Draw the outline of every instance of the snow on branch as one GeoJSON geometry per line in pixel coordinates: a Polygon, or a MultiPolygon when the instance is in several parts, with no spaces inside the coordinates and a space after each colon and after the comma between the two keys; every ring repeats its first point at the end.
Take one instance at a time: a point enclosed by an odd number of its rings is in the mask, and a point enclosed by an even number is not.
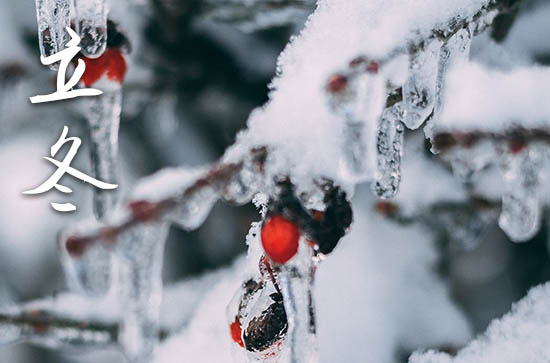
{"type": "Polygon", "coordinates": [[[512,363],[535,362],[544,362],[550,360],[550,347],[546,339],[550,333],[550,320],[548,316],[548,305],[550,301],[550,284],[546,283],[532,289],[526,297],[514,305],[509,313],[500,319],[492,322],[484,334],[470,343],[453,357],[447,354],[431,351],[412,354],[409,363],[459,363],[474,362],[481,363],[504,362],[512,363]]]}
{"type": "Polygon", "coordinates": [[[518,152],[530,142],[549,144],[550,138],[550,67],[531,67],[502,71],[485,69],[483,66],[471,63],[457,66],[447,77],[447,102],[434,130],[434,145],[439,151],[444,152],[455,146],[468,148],[483,140],[492,140],[496,142],[509,142],[512,151],[518,152]]]}

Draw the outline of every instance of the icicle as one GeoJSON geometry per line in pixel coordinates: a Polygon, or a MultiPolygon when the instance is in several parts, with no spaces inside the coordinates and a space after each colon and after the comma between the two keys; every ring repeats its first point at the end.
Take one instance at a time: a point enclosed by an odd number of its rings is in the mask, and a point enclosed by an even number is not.
{"type": "Polygon", "coordinates": [[[188,195],[184,196],[174,209],[167,213],[166,218],[171,221],[179,225],[186,230],[192,230],[198,228],[203,223],[219,196],[219,194],[214,186],[210,185],[206,185],[198,188],[188,195]]]}
{"type": "Polygon", "coordinates": [[[440,50],[441,46],[441,42],[436,39],[427,45],[422,49],[410,55],[409,66],[409,74],[407,79],[403,86],[403,105],[405,112],[404,124],[411,129],[417,129],[429,116],[433,110],[436,97],[436,91],[437,69],[440,50]]]}
{"type": "Polygon", "coordinates": [[[121,265],[119,287],[120,298],[123,315],[121,330],[119,336],[119,341],[128,359],[133,363],[146,363],[150,362],[158,341],[158,331],[160,307],[162,295],[162,270],[164,246],[168,230],[168,225],[165,221],[138,225],[119,236],[116,252],[120,258],[121,265]]]}
{"type": "MultiPolygon", "coordinates": [[[[115,89],[106,91],[102,95],[89,99],[90,105],[86,115],[90,129],[92,170],[94,178],[110,183],[117,184],[117,160],[118,140],[121,106],[121,91],[119,87],[115,89]]],[[[114,190],[103,190],[98,188],[94,188],[94,213],[98,219],[103,218],[108,211],[116,204],[117,194],[114,190]]]]}
{"type": "Polygon", "coordinates": [[[455,147],[442,155],[443,159],[450,163],[454,174],[461,182],[466,183],[470,182],[475,175],[495,160],[495,147],[493,143],[489,141],[480,140],[471,147],[455,147]]]}
{"type": "Polygon", "coordinates": [[[80,45],[82,49],[82,53],[87,57],[92,58],[96,58],[102,55],[106,48],[107,40],[107,10],[106,0],[74,0],[75,18],[76,31],[81,39],[80,45]]]}
{"type": "Polygon", "coordinates": [[[318,349],[315,328],[313,294],[313,278],[316,267],[315,264],[317,260],[313,257],[313,250],[303,238],[300,240],[300,247],[297,255],[291,260],[281,267],[281,272],[279,278],[288,324],[287,342],[290,352],[289,363],[313,363],[318,362],[318,349]]]}
{"type": "MultiPolygon", "coordinates": [[[[80,228],[63,231],[59,240],[59,248],[60,260],[65,276],[67,282],[70,288],[82,294],[94,297],[103,296],[108,293],[112,283],[116,267],[113,263],[111,253],[100,243],[94,243],[89,246],[82,245],[76,249],[73,246],[72,241],[70,236],[76,231],[81,232],[86,230],[81,227],[80,228]]],[[[97,223],[86,226],[87,231],[97,227],[97,223]]]]}
{"type": "Polygon", "coordinates": [[[334,111],[344,118],[343,133],[343,157],[341,161],[341,173],[343,178],[352,182],[358,182],[367,180],[371,178],[376,164],[376,150],[375,146],[377,123],[383,108],[385,87],[384,80],[378,69],[377,62],[370,62],[367,71],[357,74],[353,74],[349,77],[337,75],[341,80],[334,78],[329,81],[330,104],[334,111]],[[343,86],[336,85],[339,81],[343,86]]]}
{"type": "Polygon", "coordinates": [[[401,122],[403,118],[402,103],[398,103],[384,111],[380,119],[377,140],[377,148],[378,164],[376,180],[373,184],[373,190],[378,197],[385,199],[394,197],[397,193],[399,188],[401,177],[401,160],[403,148],[404,128],[401,122]]]}
{"type": "MultiPolygon", "coordinates": [[[[35,0],[38,27],[39,47],[42,56],[47,57],[59,52],[64,49],[65,45],[68,40],[68,35],[65,28],[70,25],[70,0],[35,0]]],[[[53,70],[57,68],[57,63],[50,66],[53,70]]]]}
{"type": "Polygon", "coordinates": [[[528,240],[533,237],[538,232],[541,222],[541,207],[539,201],[540,178],[542,158],[543,154],[535,147],[531,146],[527,146],[519,152],[505,151],[501,153],[500,167],[505,181],[506,189],[502,197],[502,209],[498,224],[513,242],[520,242],[528,240]]]}
{"type": "Polygon", "coordinates": [[[437,125],[437,121],[442,112],[442,108],[444,103],[445,93],[444,95],[446,75],[449,69],[456,63],[464,60],[468,60],[469,56],[472,37],[472,30],[463,28],[451,37],[441,48],[439,55],[439,60],[437,73],[436,90],[436,95],[434,111],[434,115],[425,129],[426,136],[431,138],[433,132],[433,128],[437,125]]]}

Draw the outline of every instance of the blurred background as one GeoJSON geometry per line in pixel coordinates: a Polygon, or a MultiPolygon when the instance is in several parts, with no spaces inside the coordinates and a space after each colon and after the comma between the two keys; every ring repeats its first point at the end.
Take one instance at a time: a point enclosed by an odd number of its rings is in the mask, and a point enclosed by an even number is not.
{"type": "MultiPolygon", "coordinates": [[[[202,165],[217,160],[245,126],[248,114],[267,100],[269,80],[275,75],[277,57],[291,36],[298,33],[315,6],[315,1],[159,0],[111,0],[111,18],[118,22],[132,43],[132,53],[128,56],[129,72],[124,84],[119,154],[121,197],[131,190],[137,179],[165,167],[202,165]]],[[[0,216],[0,304],[26,301],[54,294],[67,288],[57,257],[56,237],[59,230],[77,220],[91,216],[91,189],[66,176],[62,181],[74,191],[69,196],[53,191],[37,197],[24,197],[21,192],[35,186],[51,174],[53,168],[42,159],[59,136],[64,125],[69,126],[71,135],[82,137],[83,145],[73,165],[89,174],[86,121],[77,102],[61,102],[32,106],[27,97],[51,92],[56,74],[40,63],[34,0],[0,0],[0,216]],[[54,212],[48,204],[53,201],[62,203],[70,201],[78,206],[77,212],[69,215],[54,212]]],[[[436,238],[441,254],[438,271],[450,285],[453,297],[467,316],[475,332],[482,332],[490,321],[508,311],[511,303],[523,297],[528,289],[550,278],[547,225],[530,243],[516,244],[509,242],[497,226],[493,224],[485,233],[480,243],[470,248],[449,248],[444,233],[436,238]]],[[[234,208],[219,202],[202,227],[191,233],[172,226],[165,254],[164,279],[166,284],[199,275],[228,265],[246,250],[244,239],[251,222],[259,218],[253,206],[234,208]]],[[[507,42],[518,58],[525,56],[525,62],[550,63],[550,42],[546,40],[550,25],[550,0],[525,0],[516,17],[504,18],[492,37],[501,42],[507,42]]],[[[0,362],[19,363],[77,362],[78,358],[67,359],[54,351],[22,344],[17,346],[0,346],[0,362]]],[[[404,362],[410,352],[402,352],[404,362]]]]}

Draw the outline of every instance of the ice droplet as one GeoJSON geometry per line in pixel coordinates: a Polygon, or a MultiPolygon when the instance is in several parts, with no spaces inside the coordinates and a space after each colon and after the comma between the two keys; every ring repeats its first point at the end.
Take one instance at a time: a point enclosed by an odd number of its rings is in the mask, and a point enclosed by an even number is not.
{"type": "Polygon", "coordinates": [[[403,86],[403,103],[405,111],[404,124],[411,129],[416,129],[428,118],[434,107],[436,95],[436,86],[438,63],[441,45],[441,41],[437,39],[431,42],[422,49],[410,55],[409,64],[409,74],[407,79],[403,86]]]}
{"type": "MultiPolygon", "coordinates": [[[[35,0],[38,27],[39,47],[42,56],[47,57],[59,52],[64,49],[65,45],[68,40],[68,35],[66,31],[66,27],[70,26],[70,0],[35,0]]],[[[56,63],[49,66],[53,69],[57,69],[58,65],[56,63]]]]}
{"type": "Polygon", "coordinates": [[[537,233],[540,227],[541,221],[541,207],[539,201],[539,196],[541,165],[543,153],[534,146],[526,146],[522,151],[515,153],[507,151],[501,153],[500,167],[506,186],[506,190],[502,197],[502,207],[501,214],[499,218],[499,226],[508,236],[512,241],[517,242],[527,241],[537,233]]]}
{"type": "Polygon", "coordinates": [[[106,3],[106,0],[74,0],[75,19],[76,33],[80,36],[81,40],[80,44],[82,53],[87,57],[92,58],[96,58],[102,55],[106,48],[107,40],[107,15],[108,11],[106,3]]]}
{"type": "Polygon", "coordinates": [[[158,341],[159,318],[162,295],[162,271],[164,247],[168,229],[168,222],[156,222],[142,224],[126,231],[119,237],[116,251],[120,259],[120,274],[119,289],[121,305],[123,314],[119,341],[124,350],[125,354],[132,363],[145,363],[150,362],[158,341]]]}
{"type": "Polygon", "coordinates": [[[288,324],[287,342],[290,352],[289,363],[313,363],[318,362],[318,350],[314,317],[313,286],[313,278],[316,267],[312,249],[302,237],[300,244],[299,252],[291,260],[281,267],[279,278],[288,324]]]}
{"type": "MultiPolygon", "coordinates": [[[[117,184],[117,163],[118,141],[121,107],[121,91],[120,88],[106,91],[101,95],[92,98],[88,101],[90,106],[86,113],[88,124],[90,129],[92,172],[93,177],[99,180],[110,183],[117,184]]],[[[98,219],[103,218],[107,212],[113,208],[116,203],[117,197],[116,190],[105,190],[98,188],[94,188],[94,213],[98,219]]]]}
{"type": "Polygon", "coordinates": [[[379,122],[377,141],[377,162],[378,166],[376,175],[376,179],[372,186],[375,193],[378,197],[385,199],[394,197],[398,191],[401,179],[401,159],[403,150],[404,136],[404,128],[401,122],[403,119],[402,103],[398,103],[384,111],[379,122]]]}

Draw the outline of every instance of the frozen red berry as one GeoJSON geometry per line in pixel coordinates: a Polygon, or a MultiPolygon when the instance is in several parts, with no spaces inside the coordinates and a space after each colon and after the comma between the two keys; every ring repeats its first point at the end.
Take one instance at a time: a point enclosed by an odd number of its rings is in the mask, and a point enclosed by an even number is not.
{"type": "Polygon", "coordinates": [[[230,324],[230,333],[232,338],[234,342],[238,344],[242,347],[244,348],[244,344],[242,338],[242,331],[240,323],[237,317],[236,317],[234,322],[230,324]]]}
{"type": "Polygon", "coordinates": [[[331,93],[339,93],[345,90],[348,80],[346,76],[339,74],[334,74],[328,81],[327,86],[327,90],[331,93]]]}
{"type": "Polygon", "coordinates": [[[296,225],[280,215],[275,215],[266,221],[263,226],[261,233],[261,238],[263,247],[266,254],[271,260],[277,263],[284,264],[289,260],[297,253],[299,244],[300,232],[299,228],[296,225]]]}
{"type": "Polygon", "coordinates": [[[85,57],[81,57],[86,66],[85,71],[81,79],[85,87],[90,87],[104,76],[109,80],[122,84],[126,73],[127,67],[126,61],[120,49],[114,48],[109,48],[100,57],[93,59],[85,57]]]}
{"type": "Polygon", "coordinates": [[[375,61],[371,61],[367,64],[366,71],[369,73],[378,73],[379,69],[379,63],[375,61]]]}

